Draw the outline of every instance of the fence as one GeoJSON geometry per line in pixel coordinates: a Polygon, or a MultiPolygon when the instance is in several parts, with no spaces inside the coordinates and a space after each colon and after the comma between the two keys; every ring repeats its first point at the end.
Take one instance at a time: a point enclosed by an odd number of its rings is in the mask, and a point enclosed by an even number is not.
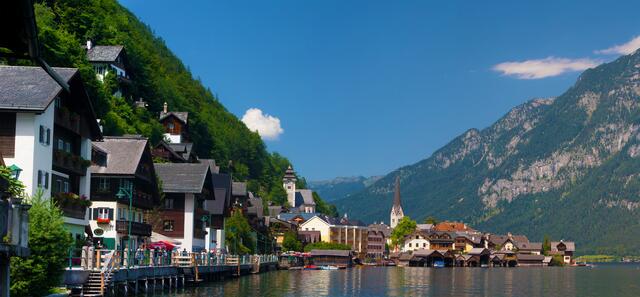
{"type": "Polygon", "coordinates": [[[180,267],[246,265],[260,263],[277,263],[277,256],[273,255],[231,255],[207,253],[171,252],[147,250],[127,251],[117,251],[101,249],[94,249],[90,247],[86,247],[81,249],[70,249],[67,260],[69,269],[100,270],[107,266],[109,260],[114,269],[149,267],[165,267],[169,266],[180,267]]]}

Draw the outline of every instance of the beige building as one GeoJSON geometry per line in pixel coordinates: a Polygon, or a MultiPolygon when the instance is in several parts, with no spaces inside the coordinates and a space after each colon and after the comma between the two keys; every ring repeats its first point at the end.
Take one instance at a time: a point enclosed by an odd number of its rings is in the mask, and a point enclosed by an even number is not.
{"type": "Polygon", "coordinates": [[[363,257],[367,254],[368,236],[368,227],[358,220],[349,220],[346,216],[340,219],[336,218],[332,218],[319,214],[306,221],[299,226],[299,231],[320,231],[320,240],[324,242],[345,244],[351,246],[353,251],[357,253],[358,257],[363,257]]]}

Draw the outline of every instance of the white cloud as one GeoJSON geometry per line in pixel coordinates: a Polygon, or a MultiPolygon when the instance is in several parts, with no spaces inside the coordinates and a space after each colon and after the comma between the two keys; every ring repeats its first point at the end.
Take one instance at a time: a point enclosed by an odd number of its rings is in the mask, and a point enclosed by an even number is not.
{"type": "Polygon", "coordinates": [[[284,131],[281,126],[280,121],[278,118],[265,113],[264,115],[261,109],[255,108],[251,108],[246,111],[241,120],[251,131],[256,131],[263,139],[268,140],[276,140],[284,131]]]}
{"type": "Polygon", "coordinates": [[[548,58],[521,61],[507,62],[501,63],[494,66],[493,70],[500,72],[504,75],[510,76],[514,76],[519,79],[538,79],[556,76],[569,72],[580,71],[597,66],[600,62],[588,58],[578,59],[559,58],[553,57],[546,57],[548,58]]]}
{"type": "Polygon", "coordinates": [[[637,36],[632,39],[626,43],[614,46],[606,49],[595,51],[595,53],[600,54],[618,54],[625,55],[630,54],[634,52],[639,48],[640,48],[640,36],[637,36]]]}

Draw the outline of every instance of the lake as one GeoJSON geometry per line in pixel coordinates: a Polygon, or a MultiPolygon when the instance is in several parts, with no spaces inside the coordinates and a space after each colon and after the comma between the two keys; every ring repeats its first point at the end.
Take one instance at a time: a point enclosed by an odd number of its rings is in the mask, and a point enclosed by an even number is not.
{"type": "Polygon", "coordinates": [[[440,269],[417,267],[358,267],[345,270],[325,271],[276,271],[202,284],[198,287],[184,289],[169,296],[343,296],[516,296],[616,296],[620,297],[633,296],[640,296],[640,264],[597,264],[597,267],[538,267],[502,268],[444,268],[440,269]]]}

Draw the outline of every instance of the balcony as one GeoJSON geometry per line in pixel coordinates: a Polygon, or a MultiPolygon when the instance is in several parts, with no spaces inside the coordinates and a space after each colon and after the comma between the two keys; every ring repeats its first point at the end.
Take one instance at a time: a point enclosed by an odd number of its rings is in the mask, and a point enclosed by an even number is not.
{"type": "Polygon", "coordinates": [[[80,119],[81,119],[80,115],[74,112],[70,111],[66,107],[61,107],[56,110],[54,119],[55,123],[65,128],[70,131],[74,132],[76,134],[80,134],[80,119]]]}
{"type": "Polygon", "coordinates": [[[53,165],[56,167],[61,168],[76,175],[84,176],[86,173],[86,168],[90,165],[90,161],[86,160],[79,156],[60,150],[55,149],[53,153],[53,165]]]}
{"type": "Polygon", "coordinates": [[[57,193],[52,196],[57,205],[63,212],[64,216],[72,218],[81,219],[85,219],[86,209],[92,204],[84,195],[82,196],[72,193],[57,193]]]}
{"type": "MultiPolygon", "coordinates": [[[[150,237],[152,232],[152,227],[150,224],[135,222],[131,222],[131,234],[133,235],[150,237]]],[[[129,221],[125,220],[116,220],[116,232],[123,234],[128,234],[129,221]]]]}

